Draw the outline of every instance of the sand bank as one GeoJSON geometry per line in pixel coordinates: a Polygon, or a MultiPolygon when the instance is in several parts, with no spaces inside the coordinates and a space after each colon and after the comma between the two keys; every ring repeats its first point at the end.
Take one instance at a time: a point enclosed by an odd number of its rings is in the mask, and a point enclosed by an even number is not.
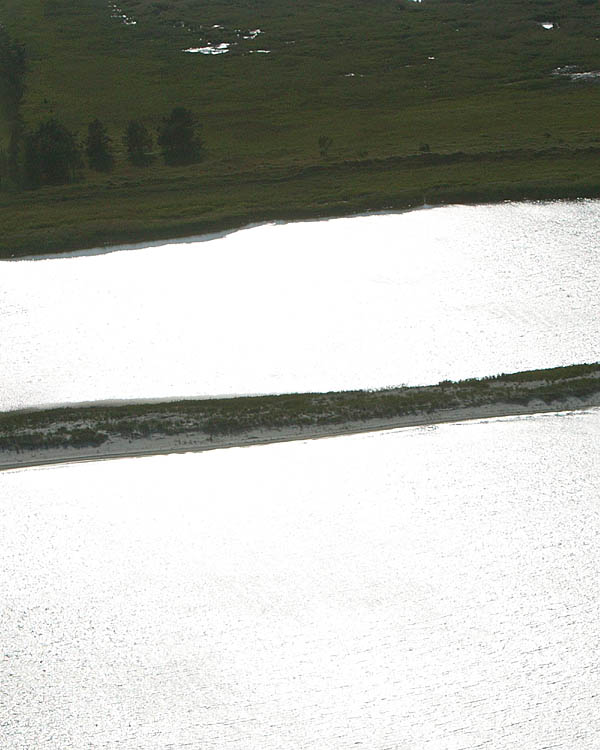
{"type": "Polygon", "coordinates": [[[258,446],[281,442],[330,438],[361,433],[429,426],[437,424],[549,413],[567,413],[600,407],[600,393],[586,399],[575,398],[549,404],[533,401],[526,406],[501,403],[465,408],[448,409],[385,419],[375,419],[331,425],[291,427],[280,429],[256,429],[234,435],[210,436],[203,432],[189,433],[171,436],[158,436],[132,439],[112,438],[98,448],[51,448],[47,449],[0,452],[0,471],[65,463],[119,459],[244,447],[258,446]]]}

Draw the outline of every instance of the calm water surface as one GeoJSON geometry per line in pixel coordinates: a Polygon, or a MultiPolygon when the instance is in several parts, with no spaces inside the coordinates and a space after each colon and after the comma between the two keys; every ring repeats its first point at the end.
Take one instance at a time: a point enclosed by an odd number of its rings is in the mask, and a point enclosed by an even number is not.
{"type": "Polygon", "coordinates": [[[600,477],[597,448],[600,438],[600,409],[583,413],[529,417],[198,454],[13,471],[0,474],[1,693],[0,747],[7,750],[85,748],[144,750],[199,748],[209,750],[351,749],[457,750],[474,748],[596,750],[600,745],[599,685],[600,477]]]}
{"type": "Polygon", "coordinates": [[[0,410],[34,405],[95,400],[323,390],[422,383],[599,359],[600,303],[599,201],[466,207],[457,206],[399,214],[253,228],[207,242],[177,244],[91,256],[0,264],[0,410]]]}

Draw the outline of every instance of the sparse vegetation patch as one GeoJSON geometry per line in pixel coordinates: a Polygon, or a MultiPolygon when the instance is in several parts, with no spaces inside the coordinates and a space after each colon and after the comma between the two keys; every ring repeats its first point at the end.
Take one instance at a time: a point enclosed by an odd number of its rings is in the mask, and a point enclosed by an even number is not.
{"type": "Polygon", "coordinates": [[[133,453],[137,442],[149,438],[200,436],[209,440],[227,436],[249,435],[257,431],[278,431],[303,437],[303,430],[350,425],[367,427],[375,420],[392,420],[403,417],[418,415],[440,419],[450,412],[458,419],[473,408],[497,405],[528,407],[533,403],[545,407],[563,408],[567,402],[574,408],[590,399],[600,400],[600,364],[584,364],[572,366],[524,372],[455,382],[445,381],[434,386],[412,387],[365,391],[297,394],[110,406],[70,407],[45,410],[10,412],[0,415],[0,449],[5,455],[27,450],[98,447],[118,439],[129,440],[133,453]]]}

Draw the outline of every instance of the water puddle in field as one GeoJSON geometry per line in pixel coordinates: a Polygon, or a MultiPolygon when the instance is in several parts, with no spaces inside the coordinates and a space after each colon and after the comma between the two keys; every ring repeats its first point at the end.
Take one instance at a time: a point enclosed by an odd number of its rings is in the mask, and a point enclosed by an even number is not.
{"type": "Polygon", "coordinates": [[[192,47],[182,50],[183,52],[190,53],[199,53],[205,55],[216,55],[228,53],[230,51],[231,43],[222,43],[215,46],[210,45],[203,47],[192,47]]]}
{"type": "Polygon", "coordinates": [[[592,71],[582,71],[578,69],[578,66],[574,65],[567,65],[565,66],[557,67],[552,71],[552,75],[558,77],[567,77],[572,81],[591,81],[600,79],[600,70],[592,71]]]}
{"type": "Polygon", "coordinates": [[[246,33],[247,34],[242,35],[242,39],[247,40],[252,40],[256,38],[261,34],[263,33],[261,29],[254,29],[256,30],[251,30],[246,33]]]}
{"type": "Polygon", "coordinates": [[[558,28],[558,26],[552,22],[548,21],[544,22],[542,22],[539,24],[543,29],[547,30],[551,30],[555,28],[558,28]]]}
{"type": "MultiPolygon", "coordinates": [[[[191,46],[182,50],[183,52],[187,53],[209,55],[219,55],[229,53],[231,47],[237,44],[241,41],[251,41],[257,38],[259,35],[264,33],[260,28],[250,29],[228,29],[220,24],[214,24],[209,27],[208,33],[205,37],[200,39],[201,44],[197,46],[191,46]],[[220,31],[225,33],[217,35],[222,39],[224,38],[233,38],[239,41],[221,41],[214,39],[214,31],[220,31]]],[[[270,50],[261,49],[259,50],[249,50],[250,53],[258,53],[269,54],[270,50]]],[[[185,28],[185,24],[181,27],[185,28]]]]}
{"type": "Polygon", "coordinates": [[[593,80],[600,79],[600,71],[588,71],[586,72],[579,72],[570,74],[570,78],[572,81],[589,80],[593,80]]]}
{"type": "Polygon", "coordinates": [[[111,12],[111,18],[119,20],[125,25],[134,26],[132,25],[137,25],[137,21],[123,12],[117,5],[113,3],[109,3],[109,8],[111,12]]]}

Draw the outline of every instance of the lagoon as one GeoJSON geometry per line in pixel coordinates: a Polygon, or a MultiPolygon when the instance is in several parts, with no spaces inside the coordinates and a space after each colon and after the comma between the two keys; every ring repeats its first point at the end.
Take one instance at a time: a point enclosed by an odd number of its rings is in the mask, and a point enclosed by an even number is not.
{"type": "Polygon", "coordinates": [[[597,710],[600,572],[600,476],[597,453],[600,436],[600,409],[583,412],[501,419],[269,446],[4,472],[0,474],[0,587],[4,595],[0,628],[5,716],[0,730],[3,748],[159,750],[191,748],[248,750],[384,748],[536,750],[544,746],[595,750],[600,742],[600,718],[597,710]]]}
{"type": "Polygon", "coordinates": [[[192,240],[131,249],[1,263],[0,268],[0,410],[101,400],[165,398],[335,390],[435,383],[439,381],[598,360],[600,336],[600,254],[598,240],[600,201],[584,200],[574,202],[516,203],[476,206],[450,206],[412,212],[253,227],[206,241],[192,240]]]}

